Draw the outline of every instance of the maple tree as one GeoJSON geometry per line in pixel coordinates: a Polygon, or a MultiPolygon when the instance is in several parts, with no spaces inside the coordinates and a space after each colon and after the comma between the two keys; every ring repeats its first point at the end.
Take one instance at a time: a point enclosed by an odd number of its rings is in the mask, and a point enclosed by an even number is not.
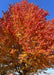
{"type": "Polygon", "coordinates": [[[9,6],[9,10],[5,12],[3,12],[3,15],[1,19],[0,17],[0,75],[3,72],[7,73],[7,71],[11,71],[12,70],[13,72],[16,71],[20,73],[20,71],[21,69],[24,74],[25,75],[26,75],[27,72],[37,72],[38,69],[42,69],[41,70],[52,67],[54,64],[54,19],[51,20],[51,23],[49,19],[47,22],[46,17],[49,14],[48,11],[44,11],[44,10],[39,8],[38,5],[34,5],[33,3],[28,3],[28,1],[26,0],[24,0],[20,2],[9,6]]]}

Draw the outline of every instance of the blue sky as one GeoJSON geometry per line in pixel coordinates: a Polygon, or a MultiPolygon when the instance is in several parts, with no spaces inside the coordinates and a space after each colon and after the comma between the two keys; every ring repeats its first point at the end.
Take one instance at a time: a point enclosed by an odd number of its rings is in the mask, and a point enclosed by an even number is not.
{"type": "MultiPolygon", "coordinates": [[[[50,20],[54,18],[54,0],[28,0],[28,2],[32,2],[37,5],[39,5],[39,7],[45,9],[43,10],[48,10],[49,14],[49,16],[47,16],[47,20],[50,20]]],[[[22,1],[20,0],[0,0],[0,17],[2,17],[2,10],[6,11],[7,9],[8,11],[9,4],[13,4],[14,3],[22,1]]]]}

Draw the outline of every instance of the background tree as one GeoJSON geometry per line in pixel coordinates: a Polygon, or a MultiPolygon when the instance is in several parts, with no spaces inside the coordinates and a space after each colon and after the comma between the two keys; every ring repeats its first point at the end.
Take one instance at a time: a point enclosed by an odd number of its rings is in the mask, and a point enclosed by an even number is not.
{"type": "Polygon", "coordinates": [[[3,15],[1,19],[0,17],[0,75],[3,72],[14,71],[12,72],[16,71],[20,73],[21,69],[24,75],[26,75],[27,72],[37,72],[38,69],[44,70],[44,69],[52,67],[54,64],[54,19],[52,19],[50,23],[49,19],[47,22],[46,17],[49,13],[47,11],[43,11],[45,10],[39,8],[38,5],[34,5],[33,3],[28,3],[28,1],[27,0],[23,0],[22,2],[11,5],[10,6],[8,11],[4,12],[3,11],[3,15]]]}

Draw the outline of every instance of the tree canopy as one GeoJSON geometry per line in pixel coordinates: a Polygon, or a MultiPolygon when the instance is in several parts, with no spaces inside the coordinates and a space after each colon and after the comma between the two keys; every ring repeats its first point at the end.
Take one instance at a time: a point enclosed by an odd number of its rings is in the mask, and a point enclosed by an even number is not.
{"type": "Polygon", "coordinates": [[[54,19],[50,20],[52,21],[48,20],[47,22],[46,17],[48,15],[49,15],[48,11],[46,11],[42,9],[39,8],[38,5],[34,5],[33,3],[28,3],[28,1],[26,0],[24,0],[20,2],[12,5],[10,4],[9,8],[8,8],[9,10],[5,12],[3,10],[3,15],[1,19],[0,17],[0,74],[4,72],[7,73],[7,71],[15,71],[20,72],[21,69],[25,75],[27,75],[24,73],[29,72],[37,72],[38,69],[42,69],[41,70],[52,67],[54,64],[54,19]]]}

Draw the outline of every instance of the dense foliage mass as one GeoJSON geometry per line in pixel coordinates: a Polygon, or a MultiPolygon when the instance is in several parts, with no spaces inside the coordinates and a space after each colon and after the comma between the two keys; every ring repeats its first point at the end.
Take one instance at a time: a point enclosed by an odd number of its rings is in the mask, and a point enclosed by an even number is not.
{"type": "Polygon", "coordinates": [[[47,22],[46,17],[49,13],[47,11],[43,11],[45,10],[39,8],[38,5],[34,5],[33,3],[28,3],[28,1],[27,0],[23,0],[22,2],[11,5],[10,6],[8,11],[4,12],[3,11],[3,16],[4,17],[0,18],[0,75],[3,72],[7,73],[7,71],[12,71],[10,70],[20,72],[21,69],[25,75],[27,75],[24,73],[29,72],[37,72],[38,69],[42,69],[40,70],[47,68],[52,67],[52,66],[54,63],[54,19],[52,19],[50,23],[49,19],[47,22]]]}

